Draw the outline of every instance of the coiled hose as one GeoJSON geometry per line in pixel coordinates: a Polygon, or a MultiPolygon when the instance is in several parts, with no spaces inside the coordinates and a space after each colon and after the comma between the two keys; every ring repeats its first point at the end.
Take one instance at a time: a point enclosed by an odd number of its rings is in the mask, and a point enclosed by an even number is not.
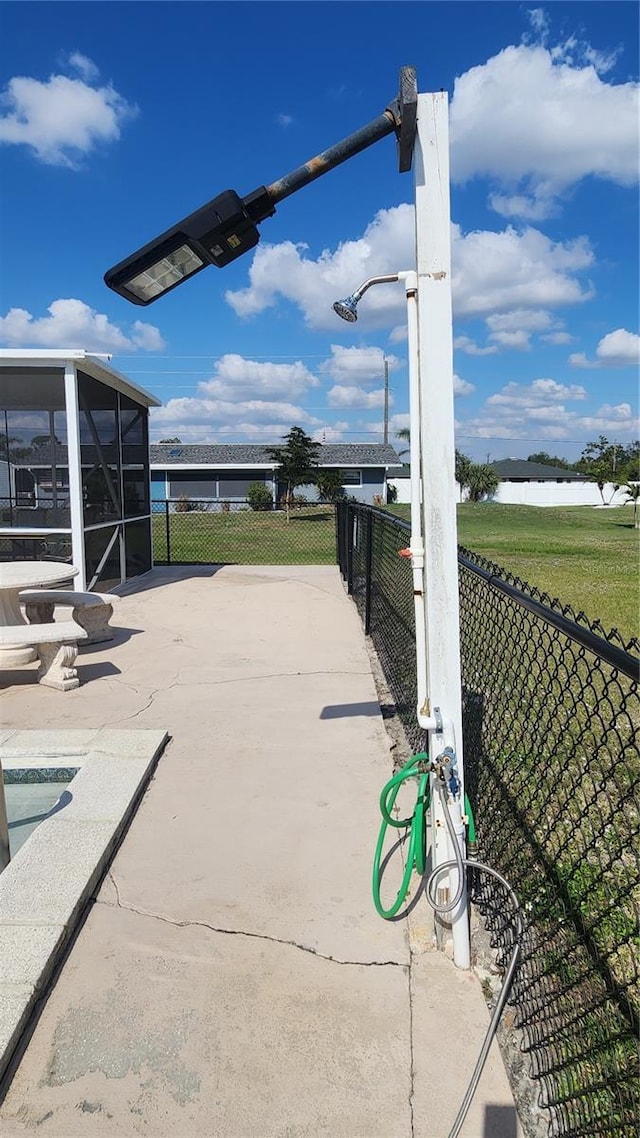
{"type": "MultiPolygon", "coordinates": [[[[390,919],[398,913],[406,899],[413,871],[424,877],[426,861],[426,811],[429,806],[429,758],[422,752],[413,756],[384,786],[380,796],[381,825],[374,857],[373,872],[373,899],[377,912],[385,919],[390,919]],[[381,859],[386,833],[389,826],[398,829],[410,829],[403,878],[395,901],[387,910],[383,907],[380,896],[380,885],[382,873],[381,859]],[[412,816],[402,819],[393,818],[391,814],[401,787],[408,778],[418,778],[418,792],[412,816]]],[[[426,894],[429,904],[437,914],[442,915],[452,912],[460,902],[465,882],[465,869],[472,869],[489,874],[501,884],[508,894],[513,907],[515,924],[514,945],[506,972],[476,1064],[448,1138],[457,1138],[463,1125],[475,1093],[511,987],[520,951],[524,928],[521,908],[517,896],[506,879],[495,869],[471,858],[462,858],[446,798],[446,786],[438,781],[437,786],[454,854],[454,858],[439,865],[431,872],[426,882],[426,894]],[[458,881],[454,898],[445,905],[438,904],[433,894],[437,878],[452,869],[457,869],[458,881]]],[[[469,802],[465,794],[468,840],[475,845],[476,836],[475,825],[469,802]]]]}

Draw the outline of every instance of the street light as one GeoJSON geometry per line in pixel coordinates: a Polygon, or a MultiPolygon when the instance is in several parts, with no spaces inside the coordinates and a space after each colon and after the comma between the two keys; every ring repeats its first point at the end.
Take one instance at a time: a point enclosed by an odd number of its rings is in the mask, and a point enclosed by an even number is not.
{"type": "MultiPolygon", "coordinates": [[[[274,214],[277,203],[387,135],[396,133],[400,173],[414,168],[416,271],[372,278],[334,308],[348,322],[357,320],[357,303],[372,284],[405,280],[409,316],[412,495],[412,555],[414,590],[421,603],[416,622],[420,692],[425,694],[418,708],[418,722],[429,735],[429,755],[435,762],[452,753],[458,774],[456,801],[449,805],[461,846],[465,844],[460,804],[464,799],[454,459],[451,289],[447,95],[443,92],[418,96],[415,68],[403,67],[398,96],[379,117],[286,176],[241,198],[234,190],[227,190],[105,273],[105,284],[133,303],[147,306],[211,264],[222,268],[259,243],[258,223],[274,214]]],[[[470,968],[469,934],[465,891],[451,916],[455,964],[462,968],[470,968]]],[[[450,858],[440,796],[432,788],[432,832],[434,864],[438,866],[450,858]]]]}
{"type": "Polygon", "coordinates": [[[389,134],[396,133],[400,173],[410,171],[416,130],[417,88],[415,68],[402,67],[398,96],[381,115],[348,137],[270,185],[260,187],[242,198],[233,190],[225,191],[107,271],[104,278],[106,285],[136,305],[148,305],[210,265],[224,267],[257,245],[260,238],[258,223],[273,215],[277,203],[389,134]]]}

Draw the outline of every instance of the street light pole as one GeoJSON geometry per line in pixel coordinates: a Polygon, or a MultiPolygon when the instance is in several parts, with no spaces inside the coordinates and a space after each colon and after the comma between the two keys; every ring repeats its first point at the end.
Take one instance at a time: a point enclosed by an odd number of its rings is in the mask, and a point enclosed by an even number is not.
{"type": "Polygon", "coordinates": [[[384,404],[383,427],[383,443],[388,444],[389,407],[389,363],[386,355],[384,358],[384,404]]]}
{"type": "MultiPolygon", "coordinates": [[[[448,812],[461,857],[466,857],[461,696],[453,390],[453,363],[447,98],[445,93],[418,95],[417,134],[414,153],[416,270],[367,279],[351,296],[333,306],[338,315],[350,322],[357,320],[357,303],[371,286],[396,280],[403,281],[407,300],[411,469],[411,556],[415,618],[417,698],[417,724],[427,733],[431,786],[431,851],[433,868],[455,859],[444,811],[448,812]]],[[[438,877],[438,904],[445,908],[457,894],[459,899],[450,913],[454,961],[459,968],[470,968],[469,924],[465,881],[458,883],[456,870],[449,869],[438,877]]]]}

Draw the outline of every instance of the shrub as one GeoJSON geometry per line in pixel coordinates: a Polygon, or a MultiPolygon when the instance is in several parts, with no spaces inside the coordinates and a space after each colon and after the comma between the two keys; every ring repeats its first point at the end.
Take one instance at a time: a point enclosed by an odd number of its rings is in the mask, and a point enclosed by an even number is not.
{"type": "Polygon", "coordinates": [[[251,509],[255,511],[264,511],[271,510],[273,505],[273,501],[271,492],[265,484],[260,482],[254,482],[249,484],[247,491],[247,499],[251,509]]]}

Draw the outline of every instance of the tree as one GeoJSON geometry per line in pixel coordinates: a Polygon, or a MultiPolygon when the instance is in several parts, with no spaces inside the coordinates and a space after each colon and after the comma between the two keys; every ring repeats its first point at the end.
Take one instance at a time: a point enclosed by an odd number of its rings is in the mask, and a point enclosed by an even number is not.
{"type": "Polygon", "coordinates": [[[396,433],[397,438],[401,439],[409,444],[409,446],[401,451],[398,452],[400,457],[405,454],[409,453],[410,439],[410,430],[407,426],[403,428],[399,429],[396,433]]]}
{"type": "Polygon", "coordinates": [[[527,461],[569,470],[572,469],[571,464],[565,459],[557,456],[553,456],[544,451],[540,451],[528,456],[527,461]]]}
{"type": "Polygon", "coordinates": [[[342,481],[342,476],[340,472],[336,470],[318,470],[315,479],[321,499],[327,502],[335,503],[344,498],[345,493],[342,481]]]}
{"type": "Polygon", "coordinates": [[[455,454],[455,478],[462,490],[469,485],[469,472],[473,464],[469,457],[456,449],[455,454]]]}
{"type": "Polygon", "coordinates": [[[52,443],[58,446],[62,445],[61,440],[55,435],[52,436],[48,434],[35,435],[31,440],[31,449],[36,450],[44,446],[48,446],[52,443]]]}
{"type": "Polygon", "coordinates": [[[617,479],[621,484],[625,484],[640,481],[640,441],[636,440],[625,448],[621,448],[621,452],[618,454],[617,475],[617,479]]]}
{"type": "Polygon", "coordinates": [[[595,479],[604,505],[604,487],[606,483],[612,483],[616,488],[626,481],[624,467],[626,456],[625,448],[616,444],[610,444],[606,436],[600,435],[597,441],[593,441],[586,444],[576,465],[575,469],[595,479]]]}
{"type": "Polygon", "coordinates": [[[481,464],[469,463],[466,484],[469,491],[469,501],[477,502],[494,493],[499,484],[500,479],[494,467],[488,464],[481,464]]]}
{"type": "Polygon", "coordinates": [[[273,501],[271,492],[264,482],[251,482],[247,489],[247,500],[252,510],[257,511],[267,511],[272,509],[273,505],[273,501]]]}
{"type": "Polygon", "coordinates": [[[640,499],[640,483],[637,482],[632,485],[627,485],[624,487],[627,498],[627,500],[633,503],[633,515],[635,528],[640,528],[640,514],[638,510],[638,503],[640,499]]]}
{"type": "Polygon", "coordinates": [[[284,497],[287,523],[290,519],[290,506],[295,488],[302,485],[316,482],[316,473],[318,465],[318,454],[320,450],[320,444],[314,441],[299,426],[293,426],[283,440],[284,447],[266,447],[267,454],[279,467],[278,475],[286,488],[284,497]]]}
{"type": "Polygon", "coordinates": [[[166,438],[159,440],[159,444],[181,444],[182,440],[178,437],[169,437],[171,438],[166,438]]]}

